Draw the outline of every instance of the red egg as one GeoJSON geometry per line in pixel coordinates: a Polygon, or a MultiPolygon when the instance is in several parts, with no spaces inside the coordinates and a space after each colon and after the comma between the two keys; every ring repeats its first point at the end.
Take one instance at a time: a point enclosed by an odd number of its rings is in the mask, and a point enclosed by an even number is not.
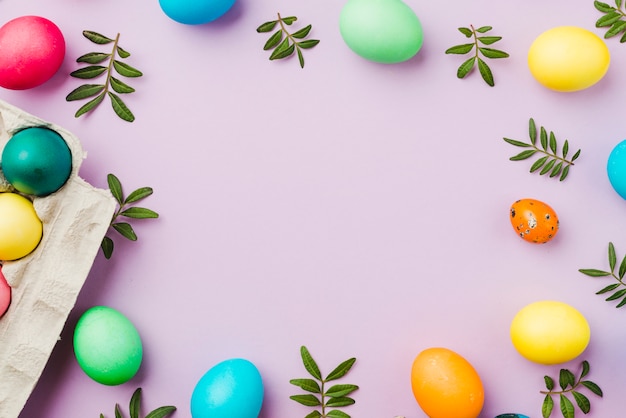
{"type": "Polygon", "coordinates": [[[8,89],[17,90],[29,89],[41,85],[52,77],[59,70],[65,55],[65,41],[63,35],[58,27],[48,19],[37,16],[22,16],[9,21],[0,28],[0,86],[8,89]]]}
{"type": "Polygon", "coordinates": [[[9,307],[11,300],[11,289],[2,273],[1,265],[0,267],[0,318],[5,314],[9,307]]]}

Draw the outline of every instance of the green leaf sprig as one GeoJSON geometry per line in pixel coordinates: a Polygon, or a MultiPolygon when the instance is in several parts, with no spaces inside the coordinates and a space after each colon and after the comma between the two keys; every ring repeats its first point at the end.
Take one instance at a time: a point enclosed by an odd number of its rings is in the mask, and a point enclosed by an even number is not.
{"type": "Polygon", "coordinates": [[[488,85],[493,87],[495,84],[493,74],[487,63],[479,56],[492,59],[506,58],[510,55],[504,51],[484,46],[494,44],[503,38],[499,36],[483,36],[483,34],[492,30],[492,26],[482,26],[476,29],[470,24],[470,28],[464,27],[457,28],[467,38],[473,38],[473,42],[457,45],[449,48],[444,52],[447,54],[466,54],[473,51],[473,56],[462,63],[457,72],[457,77],[461,79],[466,77],[476,65],[483,79],[488,85]]]}
{"type": "Polygon", "coordinates": [[[555,135],[551,130],[549,134],[542,125],[538,134],[534,119],[530,117],[529,124],[529,129],[530,143],[507,138],[502,138],[508,143],[515,146],[525,148],[532,148],[519,153],[509,159],[512,161],[518,161],[527,159],[538,153],[545,154],[533,163],[530,169],[531,174],[538,171],[541,176],[549,173],[549,177],[555,177],[560,175],[559,180],[562,181],[567,177],[570,167],[574,165],[574,161],[580,156],[581,150],[576,151],[574,155],[568,161],[567,157],[569,152],[569,142],[565,140],[560,155],[558,155],[558,144],[555,135]],[[538,136],[540,147],[537,145],[538,136]]]}
{"type": "MultiPolygon", "coordinates": [[[[141,398],[142,388],[136,389],[131,398],[129,408],[130,418],[140,418],[141,402],[141,398]]],[[[164,418],[168,416],[175,411],[176,411],[176,407],[172,406],[164,406],[157,408],[147,414],[144,418],[164,418]]],[[[125,418],[121,411],[120,405],[116,403],[115,408],[115,418],[125,418]]],[[[105,418],[103,414],[100,414],[100,418],[105,418]]]]}
{"type": "Polygon", "coordinates": [[[606,3],[598,1],[594,1],[594,7],[601,12],[605,14],[597,20],[595,24],[596,28],[608,28],[604,36],[605,39],[611,38],[621,34],[620,43],[626,43],[626,19],[626,14],[624,10],[622,10],[623,4],[623,0],[615,0],[616,8],[606,3]]]}
{"type": "Polygon", "coordinates": [[[602,295],[612,292],[614,292],[604,300],[609,301],[621,300],[616,306],[616,308],[620,308],[626,305],[626,283],[623,281],[626,274],[626,255],[621,262],[617,274],[615,272],[617,260],[615,248],[612,242],[609,242],[608,249],[608,256],[610,271],[606,271],[597,269],[579,269],[579,272],[591,277],[601,277],[612,276],[617,282],[604,287],[595,294],[602,295]]]}
{"type": "MultiPolygon", "coordinates": [[[[135,190],[126,197],[123,192],[122,186],[118,178],[112,174],[108,174],[107,179],[110,191],[118,203],[118,207],[111,220],[110,226],[124,237],[132,241],[136,241],[137,237],[135,231],[128,222],[118,221],[119,217],[139,219],[158,218],[159,214],[154,211],[146,208],[129,205],[140,201],[153,194],[153,189],[149,187],[142,187],[135,190]]],[[[112,239],[105,235],[101,243],[101,247],[106,258],[110,259],[114,249],[114,244],[112,239]]]]}
{"type": "Polygon", "coordinates": [[[319,368],[306,347],[302,346],[300,351],[303,363],[305,368],[314,379],[307,378],[290,380],[290,383],[310,393],[290,396],[291,399],[303,405],[313,407],[321,407],[321,410],[315,410],[304,417],[307,418],[350,418],[350,416],[344,412],[337,409],[332,409],[346,406],[354,404],[355,400],[348,395],[360,388],[351,384],[337,384],[330,387],[326,388],[327,383],[338,379],[344,376],[349,372],[356,360],[355,358],[351,358],[343,362],[328,374],[327,378],[323,378],[319,368]]]}
{"type": "Polygon", "coordinates": [[[603,393],[600,387],[595,383],[589,380],[583,380],[589,373],[590,367],[588,361],[583,361],[581,365],[582,370],[578,378],[570,371],[566,369],[561,369],[559,375],[559,385],[562,390],[555,390],[555,382],[550,376],[544,376],[546,391],[539,392],[546,395],[542,405],[542,414],[543,418],[549,418],[553,410],[554,406],[553,396],[559,396],[559,407],[564,418],[575,418],[575,406],[567,395],[571,394],[574,400],[582,412],[587,415],[591,408],[590,400],[578,390],[582,387],[586,388],[596,395],[602,397],[603,393]]]}
{"type": "Polygon", "coordinates": [[[118,94],[131,94],[135,89],[116,77],[116,73],[122,76],[134,78],[142,76],[142,72],[120,60],[130,57],[130,53],[119,46],[119,32],[114,40],[93,31],[83,31],[83,35],[92,42],[99,45],[114,43],[110,53],[93,52],[82,55],[76,61],[80,63],[86,63],[90,65],[74,71],[69,75],[81,79],[94,79],[106,73],[106,78],[103,84],[84,84],[70,92],[65,101],[73,101],[91,98],[87,103],[80,107],[75,114],[77,118],[93,110],[104,100],[105,96],[109,96],[114,112],[122,119],[129,122],[134,122],[135,117],[118,94]],[[107,65],[100,65],[108,60],[107,65]]]}
{"type": "Polygon", "coordinates": [[[279,12],[277,15],[278,19],[266,22],[260,25],[256,30],[259,33],[265,33],[270,32],[275,29],[278,24],[280,28],[271,35],[262,49],[267,50],[273,49],[269,59],[272,60],[284,59],[296,52],[301,68],[304,68],[304,63],[303,49],[310,49],[316,46],[320,41],[316,39],[305,39],[309,34],[312,28],[310,24],[299,30],[290,34],[286,27],[296,22],[297,17],[293,16],[282,18],[279,12]]]}

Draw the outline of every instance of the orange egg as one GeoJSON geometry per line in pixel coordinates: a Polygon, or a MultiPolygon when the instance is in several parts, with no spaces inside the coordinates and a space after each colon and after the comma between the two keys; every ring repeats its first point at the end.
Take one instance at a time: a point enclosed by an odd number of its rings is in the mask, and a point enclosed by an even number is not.
{"type": "Polygon", "coordinates": [[[453,351],[446,348],[434,347],[422,351],[415,359],[412,366],[411,379],[413,393],[418,404],[430,418],[478,418],[484,403],[484,390],[480,377],[471,364],[461,356],[453,351]]]}
{"type": "Polygon", "coordinates": [[[537,243],[545,243],[551,240],[557,234],[559,226],[559,220],[554,210],[548,205],[538,200],[532,199],[520,199],[513,203],[510,210],[510,220],[513,227],[520,237],[528,242],[537,243]]]}

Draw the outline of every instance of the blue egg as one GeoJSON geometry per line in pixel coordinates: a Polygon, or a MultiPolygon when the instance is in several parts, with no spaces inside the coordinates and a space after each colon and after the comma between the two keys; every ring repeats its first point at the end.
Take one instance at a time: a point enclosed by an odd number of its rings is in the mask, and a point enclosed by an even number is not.
{"type": "Polygon", "coordinates": [[[612,186],[615,190],[622,198],[626,199],[626,139],[617,145],[612,151],[609,156],[607,166],[607,171],[610,182],[612,186]]]}
{"type": "Polygon", "coordinates": [[[257,418],[262,406],[264,391],[261,375],[255,365],[246,359],[230,359],[217,364],[204,374],[195,387],[191,399],[191,412],[192,418],[257,418]]]}
{"type": "Polygon", "coordinates": [[[165,14],[173,20],[180,23],[192,25],[204,24],[216,20],[227,12],[234,4],[236,0],[159,0],[160,5],[165,14]]]}

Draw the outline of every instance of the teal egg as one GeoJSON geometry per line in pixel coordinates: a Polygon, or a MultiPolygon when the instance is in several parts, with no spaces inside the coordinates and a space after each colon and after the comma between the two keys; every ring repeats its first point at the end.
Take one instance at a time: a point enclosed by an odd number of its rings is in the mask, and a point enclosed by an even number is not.
{"type": "Polygon", "coordinates": [[[257,418],[262,406],[264,391],[261,375],[255,365],[248,360],[236,358],[224,361],[214,366],[205,373],[195,386],[191,399],[191,412],[192,418],[257,418]]]}
{"type": "Polygon", "coordinates": [[[626,139],[615,146],[609,156],[607,166],[607,172],[610,183],[614,189],[622,198],[626,199],[626,139]]]}
{"type": "Polygon", "coordinates": [[[75,355],[79,365],[86,374],[95,381],[105,385],[118,385],[126,382],[135,376],[141,365],[143,354],[143,348],[140,336],[137,330],[130,320],[120,312],[112,308],[104,306],[97,306],[89,309],[82,315],[76,325],[73,340],[75,355]]]}
{"type": "Polygon", "coordinates": [[[185,24],[192,25],[204,24],[216,20],[228,11],[234,4],[236,0],[159,0],[159,3],[164,13],[174,21],[185,24]]]}
{"type": "Polygon", "coordinates": [[[375,62],[384,63],[399,63],[410,59],[419,51],[423,43],[423,31],[421,23],[412,9],[400,0],[349,0],[342,9],[340,16],[340,32],[345,42],[351,50],[362,57],[375,62]]]}
{"type": "Polygon", "coordinates": [[[2,153],[0,164],[5,177],[10,184],[18,191],[27,194],[37,196],[43,196],[53,193],[63,186],[70,176],[72,167],[72,158],[70,149],[64,139],[56,132],[50,129],[41,127],[31,127],[19,131],[12,136],[7,143],[2,153]]]}

